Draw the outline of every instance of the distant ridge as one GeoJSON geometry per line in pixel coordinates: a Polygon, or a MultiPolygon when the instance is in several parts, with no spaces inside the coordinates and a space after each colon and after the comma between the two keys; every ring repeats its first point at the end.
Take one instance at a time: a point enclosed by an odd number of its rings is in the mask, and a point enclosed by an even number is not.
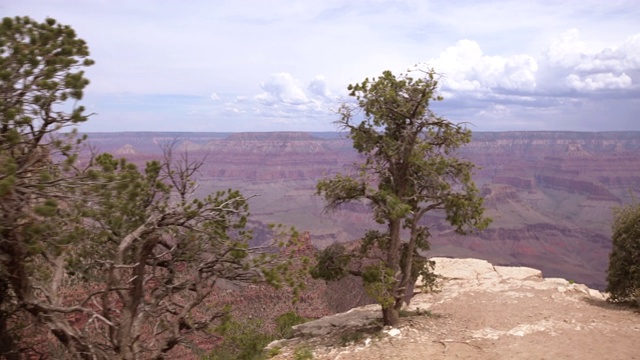
{"type": "MultiPolygon", "coordinates": [[[[472,142],[459,150],[459,156],[477,164],[474,179],[484,197],[488,215],[495,221],[483,232],[459,238],[442,224],[438,215],[428,219],[432,224],[431,255],[482,258],[499,264],[531,266],[543,270],[547,276],[562,276],[599,289],[604,288],[609,255],[611,251],[611,208],[631,201],[630,192],[640,194],[640,132],[511,131],[507,132],[474,132],[472,142]]],[[[318,180],[336,173],[351,174],[359,157],[346,133],[334,132],[299,132],[245,132],[241,133],[191,132],[145,132],[89,133],[88,143],[95,151],[117,154],[142,167],[147,161],[161,159],[163,146],[174,144],[177,154],[187,150],[191,160],[206,159],[199,171],[200,196],[229,187],[260,196],[252,199],[252,211],[259,220],[268,223],[289,223],[310,232],[315,245],[321,248],[337,241],[343,242],[359,238],[366,229],[376,226],[364,205],[342,208],[338,214],[325,213],[322,199],[314,195],[318,180]]]]}
{"type": "Polygon", "coordinates": [[[299,141],[312,140],[319,139],[312,134],[314,133],[304,132],[243,132],[241,133],[234,133],[229,135],[225,140],[230,140],[234,141],[243,140],[266,141],[299,141]]]}
{"type": "MultiPolygon", "coordinates": [[[[81,134],[98,137],[111,137],[117,134],[126,137],[133,137],[142,135],[147,136],[156,136],[195,137],[225,139],[238,137],[253,136],[257,139],[262,139],[274,136],[288,135],[293,137],[310,135],[309,136],[322,139],[328,139],[347,138],[348,132],[332,131],[246,131],[240,132],[174,131],[114,131],[112,132],[82,132],[81,134]]],[[[640,137],[640,131],[538,131],[532,131],[521,130],[517,131],[474,131],[472,135],[474,139],[487,139],[518,136],[532,136],[549,139],[555,139],[559,137],[568,138],[583,138],[586,136],[590,136],[594,138],[633,138],[640,137]]]]}
{"type": "Polygon", "coordinates": [[[186,132],[146,131],[125,131],[119,132],[84,132],[80,134],[87,134],[90,138],[111,138],[115,136],[126,138],[137,138],[141,136],[148,137],[159,137],[174,138],[178,139],[187,138],[222,139],[233,139],[235,140],[244,139],[264,140],[276,137],[288,136],[291,140],[324,139],[335,139],[346,138],[346,132],[316,132],[294,131],[255,132],[186,132]]]}

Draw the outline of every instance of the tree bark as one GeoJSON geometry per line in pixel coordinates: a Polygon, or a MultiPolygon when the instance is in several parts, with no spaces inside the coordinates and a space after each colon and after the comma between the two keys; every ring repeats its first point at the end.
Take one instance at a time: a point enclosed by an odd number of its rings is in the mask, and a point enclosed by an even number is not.
{"type": "MultiPolygon", "coordinates": [[[[15,333],[10,332],[9,323],[9,318],[11,310],[0,309],[0,358],[4,356],[8,360],[21,360],[21,356],[19,351],[19,347],[17,343],[18,339],[15,333]]],[[[7,281],[0,276],[0,308],[4,305],[10,307],[11,305],[8,293],[9,285],[7,281]]]]}
{"type": "Polygon", "coordinates": [[[398,324],[399,322],[399,311],[394,308],[393,306],[388,306],[390,307],[384,307],[382,308],[383,316],[383,325],[386,326],[394,326],[398,324]]]}
{"type": "Polygon", "coordinates": [[[401,219],[392,219],[389,223],[389,234],[390,232],[389,246],[387,252],[387,256],[386,267],[394,271],[394,282],[393,287],[391,290],[391,294],[394,298],[390,306],[386,307],[383,306],[383,324],[386,326],[395,326],[399,320],[399,311],[395,308],[396,296],[400,281],[397,277],[400,263],[400,256],[399,252],[401,241],[400,235],[401,225],[401,219]]]}
{"type": "Polygon", "coordinates": [[[400,257],[399,250],[401,241],[400,237],[401,223],[401,219],[394,219],[389,221],[389,233],[390,237],[387,252],[387,256],[386,263],[387,267],[396,271],[398,270],[400,257]]]}
{"type": "Polygon", "coordinates": [[[401,270],[402,272],[402,277],[399,285],[399,290],[396,296],[395,309],[399,311],[402,307],[404,302],[408,305],[413,295],[414,286],[417,279],[412,276],[413,270],[413,259],[416,243],[417,230],[419,218],[415,217],[411,219],[411,226],[410,239],[406,249],[405,248],[406,254],[402,254],[406,256],[404,266],[401,270]]]}

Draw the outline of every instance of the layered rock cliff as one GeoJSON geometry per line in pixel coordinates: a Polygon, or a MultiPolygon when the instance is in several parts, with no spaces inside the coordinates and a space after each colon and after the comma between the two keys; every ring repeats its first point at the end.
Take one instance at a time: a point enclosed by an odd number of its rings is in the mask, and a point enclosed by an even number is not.
{"type": "MultiPolygon", "coordinates": [[[[457,257],[464,256],[482,258],[502,265],[524,265],[539,268],[548,276],[561,276],[602,289],[605,285],[605,276],[610,248],[611,207],[631,201],[630,192],[640,192],[640,132],[583,133],[579,132],[505,132],[501,133],[474,133],[472,142],[457,154],[479,165],[474,178],[485,196],[488,215],[495,220],[485,232],[464,237],[456,236],[442,221],[442,216],[435,214],[427,220],[432,226],[432,255],[457,257]]],[[[206,159],[200,171],[200,195],[231,187],[238,188],[248,195],[257,194],[251,204],[255,219],[264,222],[280,222],[311,232],[316,246],[323,247],[335,241],[349,241],[359,238],[365,229],[376,226],[367,207],[360,204],[350,204],[331,214],[324,212],[322,200],[314,195],[316,181],[337,172],[348,173],[354,171],[353,163],[358,159],[349,139],[337,133],[247,133],[229,134],[207,133],[112,133],[90,134],[91,143],[103,151],[119,152],[133,161],[140,163],[161,156],[160,144],[175,143],[176,150],[188,151],[191,159],[206,159]]]]}

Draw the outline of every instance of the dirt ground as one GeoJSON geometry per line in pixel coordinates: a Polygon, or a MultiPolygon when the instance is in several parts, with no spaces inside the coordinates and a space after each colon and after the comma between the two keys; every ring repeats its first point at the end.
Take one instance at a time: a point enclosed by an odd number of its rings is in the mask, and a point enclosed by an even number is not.
{"type": "MultiPolygon", "coordinates": [[[[397,329],[376,329],[374,324],[368,332],[365,327],[333,324],[331,333],[321,336],[304,336],[288,341],[275,359],[296,359],[311,351],[316,359],[352,359],[356,360],[389,359],[564,359],[604,360],[640,359],[640,313],[627,307],[607,303],[599,292],[591,290],[582,285],[571,284],[563,279],[542,279],[535,276],[525,279],[512,279],[481,272],[464,279],[450,279],[443,282],[440,293],[416,295],[409,309],[418,310],[427,314],[404,317],[397,329]]],[[[378,310],[370,306],[358,312],[363,316],[374,317],[378,310]]]]}

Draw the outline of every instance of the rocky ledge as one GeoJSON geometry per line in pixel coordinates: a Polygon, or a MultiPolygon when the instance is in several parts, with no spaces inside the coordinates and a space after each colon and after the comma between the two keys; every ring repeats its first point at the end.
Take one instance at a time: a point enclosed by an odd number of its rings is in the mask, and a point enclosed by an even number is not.
{"type": "Polygon", "coordinates": [[[557,278],[543,278],[540,271],[532,268],[495,266],[483,260],[435,258],[436,266],[435,272],[440,276],[439,291],[415,295],[397,328],[380,328],[380,306],[370,305],[298,325],[295,338],[273,342],[270,347],[279,353],[273,359],[295,359],[312,351],[315,359],[555,359],[640,359],[636,344],[640,338],[640,314],[632,309],[606,302],[606,295],[581,284],[557,278]]]}

